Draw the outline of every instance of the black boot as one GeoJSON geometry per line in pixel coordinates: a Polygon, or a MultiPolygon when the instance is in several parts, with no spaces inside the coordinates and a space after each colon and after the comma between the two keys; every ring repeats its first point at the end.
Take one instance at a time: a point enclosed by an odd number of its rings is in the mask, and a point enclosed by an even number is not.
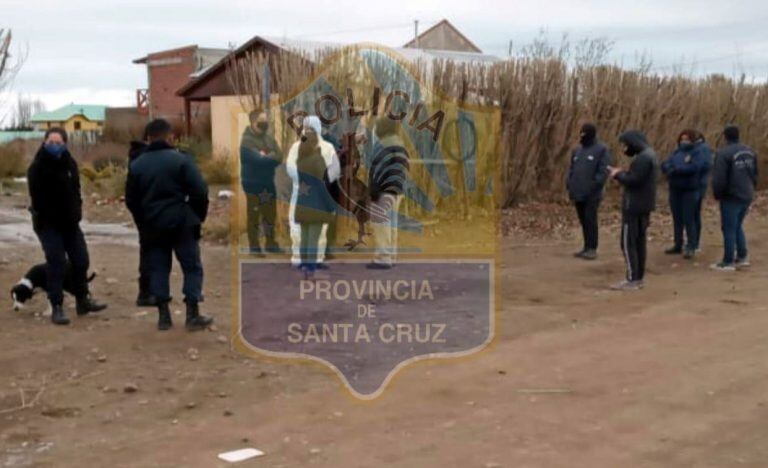
{"type": "Polygon", "coordinates": [[[149,307],[158,305],[156,297],[149,292],[149,285],[147,280],[144,276],[140,276],[139,281],[139,292],[137,297],[136,302],[137,307],[149,307]]]}
{"type": "Polygon", "coordinates": [[[186,307],[186,328],[190,331],[196,331],[205,329],[213,323],[213,318],[200,314],[199,311],[198,303],[187,302],[186,307]]]}
{"type": "Polygon", "coordinates": [[[52,313],[51,320],[53,324],[60,325],[67,325],[71,322],[67,317],[62,304],[52,305],[52,313]]]}
{"type": "Polygon", "coordinates": [[[170,310],[167,302],[158,304],[158,309],[159,315],[157,328],[161,331],[169,330],[172,326],[172,322],[170,310]]]}
{"type": "Polygon", "coordinates": [[[99,303],[92,299],[89,293],[85,295],[77,298],[76,301],[76,311],[78,316],[82,316],[94,312],[99,312],[107,308],[106,304],[99,303]]]}

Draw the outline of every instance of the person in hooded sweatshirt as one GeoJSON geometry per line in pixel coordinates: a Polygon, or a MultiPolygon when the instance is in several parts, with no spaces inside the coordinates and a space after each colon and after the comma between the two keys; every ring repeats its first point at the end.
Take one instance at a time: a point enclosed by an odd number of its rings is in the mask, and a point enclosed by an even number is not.
{"type": "Polygon", "coordinates": [[[725,128],[723,133],[726,141],[726,145],[718,151],[716,155],[712,172],[712,186],[715,199],[719,201],[721,214],[721,225],[724,242],[724,253],[722,261],[712,265],[712,268],[721,271],[732,271],[739,267],[746,267],[750,266],[746,239],[743,228],[743,223],[753,199],[758,177],[757,158],[756,153],[749,147],[740,142],[740,133],[738,127],[732,125],[725,128]]]}
{"type": "Polygon", "coordinates": [[[33,228],[42,246],[47,264],[47,294],[52,310],[51,320],[56,325],[66,325],[70,323],[63,307],[63,287],[67,261],[71,266],[73,290],[76,299],[76,310],[78,317],[103,310],[108,306],[96,302],[90,296],[88,288],[87,273],[89,266],[89,256],[86,242],[79,224],[82,218],[82,199],[78,165],[67,148],[68,137],[66,131],[60,128],[52,128],[46,131],[43,142],[27,172],[33,228]]]}
{"type": "MultiPolygon", "coordinates": [[[[296,222],[295,214],[301,187],[297,164],[301,139],[293,144],[289,150],[286,160],[286,171],[291,181],[291,196],[289,210],[289,220],[292,249],[291,263],[296,266],[301,266],[301,226],[296,222]]],[[[325,183],[329,186],[340,180],[341,172],[340,162],[333,145],[322,138],[322,125],[318,116],[311,115],[303,118],[300,135],[304,136],[304,128],[311,128],[318,137],[317,144],[327,169],[325,183]]],[[[326,247],[328,243],[327,237],[328,225],[324,223],[320,239],[321,249],[317,256],[316,268],[323,269],[328,268],[324,264],[326,247]]]]}
{"type": "Polygon", "coordinates": [[[607,179],[607,167],[610,163],[611,157],[609,150],[605,145],[597,140],[597,129],[594,124],[588,123],[582,126],[580,134],[580,146],[573,150],[567,181],[567,187],[570,198],[575,206],[582,229],[583,239],[583,246],[582,250],[574,254],[575,257],[590,260],[597,259],[598,237],[598,211],[602,199],[604,186],[607,179]]]}
{"type": "Polygon", "coordinates": [[[333,222],[335,217],[336,203],[326,185],[328,167],[325,160],[322,156],[318,135],[312,127],[306,126],[303,130],[303,134],[299,146],[296,164],[300,187],[296,203],[294,215],[295,222],[300,226],[300,255],[301,259],[300,268],[304,273],[305,279],[309,279],[317,269],[320,250],[320,240],[324,226],[333,222]]]}
{"type": "Polygon", "coordinates": [[[201,236],[201,225],[206,219],[208,208],[208,188],[192,158],[174,148],[171,143],[173,138],[171,125],[166,120],[156,119],[147,125],[147,138],[150,143],[142,155],[130,164],[126,185],[126,204],[142,231],[143,239],[147,246],[147,258],[150,274],[150,292],[156,298],[159,315],[158,320],[158,330],[169,330],[172,326],[169,304],[171,299],[169,281],[174,253],[182,268],[184,301],[186,305],[186,328],[191,331],[204,329],[212,323],[213,319],[199,313],[199,304],[203,299],[203,266],[200,255],[199,240],[201,236]]]}
{"type": "Polygon", "coordinates": [[[684,258],[689,259],[693,258],[697,245],[697,232],[695,220],[696,211],[699,205],[701,173],[704,169],[703,164],[703,158],[695,153],[695,141],[698,136],[698,132],[694,130],[685,130],[678,136],[678,148],[661,164],[662,172],[668,177],[669,189],[669,202],[673,220],[674,230],[674,245],[664,252],[671,255],[684,253],[684,258]],[[682,239],[684,232],[686,242],[682,239]]]}
{"type": "MultiPolygon", "coordinates": [[[[150,278],[149,263],[147,259],[148,253],[148,246],[142,234],[142,228],[138,223],[136,224],[139,236],[139,264],[138,295],[136,301],[136,306],[141,307],[157,306],[156,298],[150,293],[150,278]]],[[[134,140],[130,142],[128,157],[129,165],[145,152],[148,146],[146,128],[141,140],[134,140]]]]}
{"type": "Polygon", "coordinates": [[[242,187],[246,195],[247,214],[246,219],[249,244],[250,250],[254,253],[263,255],[260,239],[263,232],[265,240],[265,251],[270,252],[276,252],[280,250],[275,238],[275,226],[277,218],[277,192],[275,182],[276,169],[283,161],[282,152],[270,130],[267,114],[263,112],[255,111],[249,114],[249,125],[244,131],[241,139],[240,152],[241,176],[242,187]]]}
{"type": "Polygon", "coordinates": [[[637,290],[643,288],[646,260],[647,229],[650,219],[650,213],[655,210],[656,198],[656,187],[658,175],[658,161],[655,153],[642,132],[635,130],[629,130],[620,135],[619,140],[624,147],[624,154],[633,159],[628,170],[608,166],[609,176],[623,186],[621,244],[627,268],[625,280],[612,286],[615,290],[637,290]]]}

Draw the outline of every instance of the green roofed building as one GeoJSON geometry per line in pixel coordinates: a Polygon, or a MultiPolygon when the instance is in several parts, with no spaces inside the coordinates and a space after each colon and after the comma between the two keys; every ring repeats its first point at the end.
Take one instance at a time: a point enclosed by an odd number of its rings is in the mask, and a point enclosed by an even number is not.
{"type": "Polygon", "coordinates": [[[85,132],[94,133],[101,133],[103,129],[104,125],[106,106],[98,105],[69,104],[52,111],[46,111],[38,113],[32,116],[31,123],[35,130],[40,131],[44,131],[52,127],[62,127],[69,133],[85,132]]]}

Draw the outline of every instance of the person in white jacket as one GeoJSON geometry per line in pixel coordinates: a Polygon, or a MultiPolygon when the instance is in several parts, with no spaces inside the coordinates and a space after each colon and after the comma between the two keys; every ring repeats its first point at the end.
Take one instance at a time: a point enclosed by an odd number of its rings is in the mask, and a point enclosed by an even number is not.
{"type": "MultiPolygon", "coordinates": [[[[296,141],[290,149],[286,161],[286,169],[292,183],[292,187],[289,211],[289,218],[290,234],[292,245],[292,253],[291,260],[292,264],[297,266],[301,263],[300,252],[301,229],[295,218],[296,206],[300,189],[299,178],[297,167],[297,163],[300,141],[296,141]]],[[[302,134],[303,139],[308,131],[317,134],[321,153],[327,167],[327,176],[329,184],[339,180],[341,173],[340,161],[332,144],[322,139],[322,125],[318,116],[308,116],[303,119],[302,134]]],[[[325,248],[327,241],[326,236],[328,228],[327,224],[323,226],[319,246],[317,263],[321,265],[325,258],[325,248]]]]}

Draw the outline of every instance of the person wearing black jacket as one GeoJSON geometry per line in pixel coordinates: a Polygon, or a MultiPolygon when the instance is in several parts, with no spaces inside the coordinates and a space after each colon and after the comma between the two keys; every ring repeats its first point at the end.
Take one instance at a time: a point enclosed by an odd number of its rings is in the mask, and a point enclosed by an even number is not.
{"type": "Polygon", "coordinates": [[[30,211],[32,215],[33,227],[45,254],[47,265],[47,294],[52,307],[52,323],[59,325],[66,325],[70,323],[63,308],[63,285],[67,262],[71,265],[73,292],[76,298],[76,312],[80,316],[106,309],[106,305],[97,303],[91,298],[88,290],[87,273],[89,266],[89,257],[86,242],[79,224],[82,218],[82,203],[78,165],[67,149],[67,134],[62,128],[50,128],[45,134],[43,142],[27,172],[28,185],[31,202],[30,211]]]}
{"type": "Polygon", "coordinates": [[[202,300],[203,268],[200,256],[199,241],[201,234],[201,225],[206,219],[208,207],[208,187],[191,157],[177,150],[171,145],[172,133],[170,123],[158,118],[147,125],[147,137],[150,143],[143,154],[130,164],[126,187],[126,203],[147,245],[147,256],[150,274],[150,292],[156,297],[159,313],[158,330],[166,330],[172,327],[169,304],[171,298],[169,280],[172,264],[172,253],[176,255],[184,274],[183,289],[186,306],[186,326],[188,330],[201,330],[211,324],[213,319],[199,313],[199,304],[202,300]]]}
{"type": "Polygon", "coordinates": [[[738,127],[732,125],[725,128],[723,133],[727,144],[717,152],[712,173],[712,183],[714,198],[720,202],[721,218],[721,225],[724,241],[724,253],[722,261],[713,265],[711,268],[722,271],[732,271],[739,267],[749,267],[749,262],[746,237],[743,228],[743,223],[753,199],[758,177],[757,158],[755,152],[749,147],[740,142],[740,135],[738,127]]]}
{"type": "Polygon", "coordinates": [[[567,179],[567,187],[569,195],[575,206],[582,229],[583,239],[583,249],[575,254],[575,257],[590,260],[597,259],[598,237],[598,211],[602,199],[604,186],[607,178],[607,167],[610,163],[611,156],[607,147],[597,140],[597,127],[593,124],[587,123],[582,126],[580,134],[580,146],[573,151],[567,179]]]}
{"type": "MultiPolygon", "coordinates": [[[[148,254],[147,242],[145,242],[141,229],[137,225],[139,237],[139,269],[138,288],[139,290],[136,302],[137,307],[157,306],[157,301],[150,291],[150,277],[149,266],[147,258],[148,254]]],[[[146,129],[142,140],[131,141],[128,156],[129,160],[129,164],[138,158],[146,150],[148,146],[146,134],[146,129]]]]}
{"type": "Polygon", "coordinates": [[[644,134],[636,130],[629,130],[620,135],[619,140],[623,145],[625,154],[633,159],[628,170],[609,166],[609,175],[624,187],[622,202],[622,215],[621,246],[627,266],[626,280],[611,287],[617,290],[637,290],[642,288],[645,271],[647,234],[651,212],[655,210],[656,198],[656,187],[658,175],[658,161],[655,153],[648,143],[644,134]]]}

